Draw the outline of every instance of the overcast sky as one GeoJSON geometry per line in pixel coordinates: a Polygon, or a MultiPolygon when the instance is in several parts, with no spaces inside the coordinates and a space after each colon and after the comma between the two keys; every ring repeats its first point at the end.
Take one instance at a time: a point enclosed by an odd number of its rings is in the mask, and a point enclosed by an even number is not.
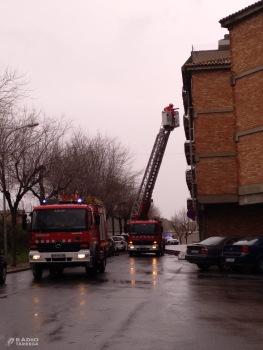
{"type": "Polygon", "coordinates": [[[252,0],[114,0],[73,0],[1,0],[0,40],[1,52],[1,64],[27,74],[34,97],[34,106],[52,116],[65,115],[89,134],[103,133],[117,138],[135,154],[135,169],[142,169],[146,167],[153,144],[160,127],[162,109],[171,102],[179,109],[181,126],[171,133],[166,151],[153,194],[154,203],[160,208],[162,216],[169,219],[176,210],[186,207],[186,199],[189,195],[185,179],[186,162],[184,152],[183,106],[181,96],[182,86],[181,67],[190,55],[192,46],[197,50],[217,49],[218,42],[228,31],[220,27],[219,20],[254,3],[252,0]]]}

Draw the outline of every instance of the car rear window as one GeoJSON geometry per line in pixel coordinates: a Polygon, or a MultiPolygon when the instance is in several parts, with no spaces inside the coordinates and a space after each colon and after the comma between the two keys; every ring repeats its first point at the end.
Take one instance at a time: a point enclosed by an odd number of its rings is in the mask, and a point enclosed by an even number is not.
{"type": "Polygon", "coordinates": [[[204,244],[204,245],[208,244],[211,245],[215,245],[223,241],[224,239],[225,241],[225,237],[210,237],[198,243],[200,244],[204,244]]]}
{"type": "Polygon", "coordinates": [[[257,245],[261,243],[262,242],[262,238],[260,237],[247,237],[245,238],[244,238],[234,243],[234,245],[257,245]]]}
{"type": "Polygon", "coordinates": [[[112,238],[116,241],[122,241],[124,239],[121,237],[114,237],[112,238]]]}

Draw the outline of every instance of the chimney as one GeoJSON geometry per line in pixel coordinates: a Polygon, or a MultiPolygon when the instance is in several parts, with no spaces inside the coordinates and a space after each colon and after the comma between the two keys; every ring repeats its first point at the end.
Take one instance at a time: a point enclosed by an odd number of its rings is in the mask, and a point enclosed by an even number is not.
{"type": "Polygon", "coordinates": [[[218,50],[228,50],[230,49],[230,45],[229,34],[225,34],[224,37],[224,39],[219,40],[218,43],[218,50]]]}

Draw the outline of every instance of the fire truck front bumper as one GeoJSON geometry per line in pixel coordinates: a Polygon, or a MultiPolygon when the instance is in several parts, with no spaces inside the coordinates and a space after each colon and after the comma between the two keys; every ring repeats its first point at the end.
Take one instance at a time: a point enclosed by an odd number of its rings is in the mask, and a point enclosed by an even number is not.
{"type": "Polygon", "coordinates": [[[35,251],[29,251],[29,259],[30,267],[33,267],[35,264],[40,265],[43,267],[49,268],[49,266],[54,265],[66,267],[83,266],[88,266],[86,267],[92,266],[92,258],[89,250],[82,250],[78,252],[61,252],[57,253],[53,252],[41,252],[35,251]]]}
{"type": "Polygon", "coordinates": [[[147,245],[137,245],[129,244],[128,249],[129,252],[146,252],[153,253],[157,251],[158,251],[158,246],[157,244],[147,245]]]}

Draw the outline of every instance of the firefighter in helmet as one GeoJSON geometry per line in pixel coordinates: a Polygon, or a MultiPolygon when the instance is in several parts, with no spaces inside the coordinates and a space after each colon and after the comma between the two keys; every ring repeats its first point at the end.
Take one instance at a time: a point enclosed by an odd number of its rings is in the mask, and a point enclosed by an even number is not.
{"type": "Polygon", "coordinates": [[[165,111],[172,111],[172,115],[174,118],[175,114],[175,109],[173,104],[171,103],[170,102],[169,106],[165,107],[164,110],[165,111]]]}

